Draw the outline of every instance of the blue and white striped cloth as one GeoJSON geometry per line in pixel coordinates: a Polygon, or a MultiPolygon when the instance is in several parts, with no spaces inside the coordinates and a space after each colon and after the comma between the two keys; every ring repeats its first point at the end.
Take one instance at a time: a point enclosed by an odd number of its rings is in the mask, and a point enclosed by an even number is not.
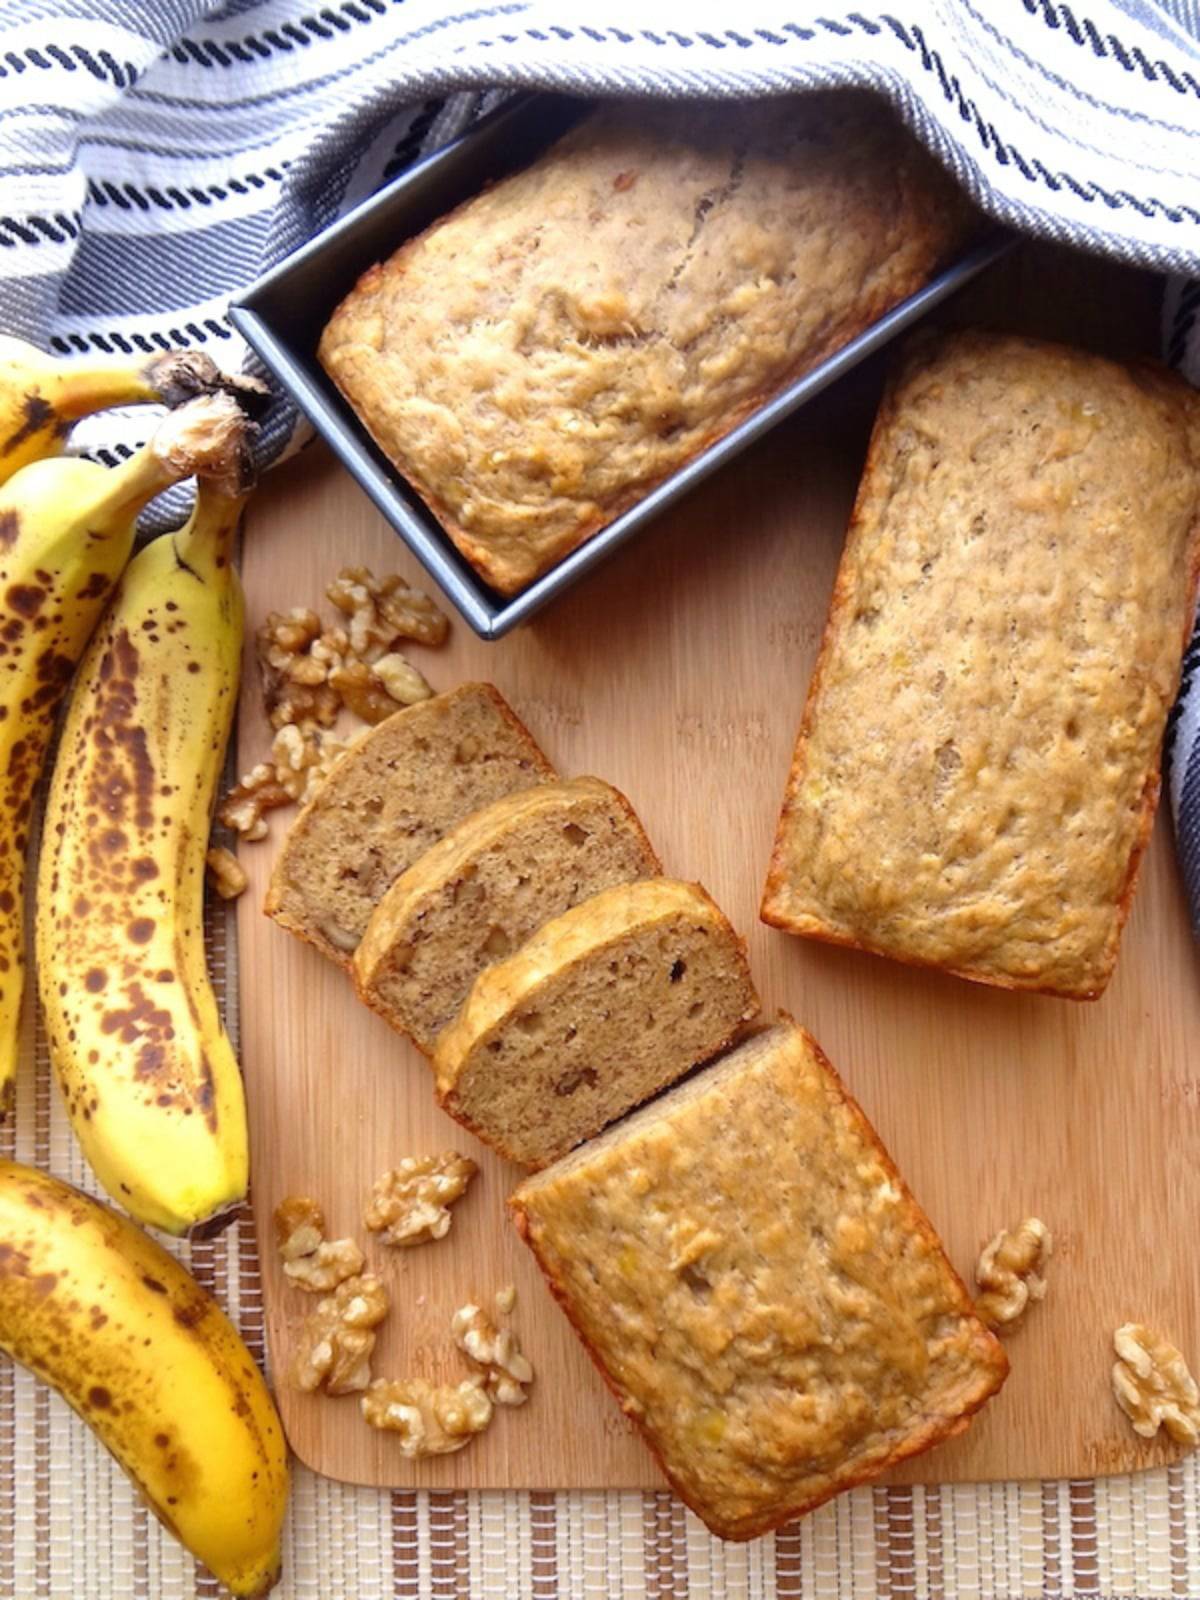
{"type": "MultiPolygon", "coordinates": [[[[223,366],[239,368],[246,353],[225,317],[227,298],[397,171],[462,128],[504,88],[536,85],[595,95],[742,96],[848,83],[878,88],[987,212],[1015,227],[1171,274],[1164,303],[1164,353],[1200,384],[1200,230],[1200,0],[895,0],[890,8],[845,9],[838,0],[484,0],[40,0],[0,0],[0,326],[64,352],[143,350],[181,341],[204,345],[223,366]]],[[[1200,930],[1200,637],[1189,652],[1183,693],[1173,720],[1169,786],[1184,872],[1200,930]]],[[[132,412],[94,419],[77,430],[80,444],[103,459],[118,460],[139,444],[145,416],[132,412]]],[[[266,430],[265,455],[281,454],[295,437],[295,417],[279,405],[266,430]]]]}

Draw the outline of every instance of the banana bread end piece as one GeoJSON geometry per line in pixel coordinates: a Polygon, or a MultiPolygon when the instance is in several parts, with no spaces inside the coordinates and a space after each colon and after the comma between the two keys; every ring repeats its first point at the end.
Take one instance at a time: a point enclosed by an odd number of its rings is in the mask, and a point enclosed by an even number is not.
{"type": "Polygon", "coordinates": [[[743,945],[718,907],[699,885],[653,878],[604,890],[549,922],[518,953],[480,973],[458,1017],[439,1037],[435,1051],[438,1097],[444,1109],[504,1155],[529,1167],[543,1167],[722,1048],[759,1009],[743,945]]]}
{"type": "Polygon", "coordinates": [[[557,783],[546,783],[503,797],[460,823],[393,883],[375,909],[352,962],[359,997],[430,1056],[441,1031],[453,1020],[480,971],[517,950],[545,923],[607,887],[659,874],[662,868],[626,797],[598,778],[582,777],[557,783]]]}
{"type": "Polygon", "coordinates": [[[1000,1344],[980,1321],[939,1240],[862,1113],[812,1038],[784,1016],[710,1067],[520,1186],[509,1201],[516,1225],[622,1410],[636,1423],[676,1491],[716,1534],[726,1539],[751,1539],[954,1435],[1003,1383],[1009,1366],[1000,1344]]]}
{"type": "Polygon", "coordinates": [[[264,909],[270,917],[347,969],[375,906],[393,881],[465,816],[503,795],[556,778],[555,770],[497,690],[489,684],[469,683],[395,713],[338,758],[324,783],[294,822],[274,867],[264,909]]]}

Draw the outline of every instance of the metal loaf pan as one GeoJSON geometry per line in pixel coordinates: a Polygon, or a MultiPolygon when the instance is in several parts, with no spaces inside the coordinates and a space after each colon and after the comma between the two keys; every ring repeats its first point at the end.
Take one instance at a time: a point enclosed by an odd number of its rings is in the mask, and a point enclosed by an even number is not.
{"type": "Polygon", "coordinates": [[[230,318],[477,634],[496,640],[574,584],[670,505],[797,408],[968,281],[1011,245],[1008,237],[990,237],[834,355],[796,381],[512,599],[499,595],[480,580],[420,498],[374,443],[317,362],[316,346],[326,321],[362,272],[487,184],[528,163],[583,115],[589,103],[563,96],[535,94],[509,100],[447,146],[410,169],[259,280],[230,306],[230,318]]]}

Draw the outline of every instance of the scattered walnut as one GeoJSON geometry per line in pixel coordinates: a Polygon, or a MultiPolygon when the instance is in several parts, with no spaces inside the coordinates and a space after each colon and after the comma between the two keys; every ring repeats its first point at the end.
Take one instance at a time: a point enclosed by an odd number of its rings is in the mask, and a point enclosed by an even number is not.
{"type": "Polygon", "coordinates": [[[1028,1218],[1014,1231],[1002,1230],[981,1251],[975,1274],[978,1285],[984,1291],[975,1301],[977,1314],[991,1329],[1010,1327],[1022,1316],[1031,1301],[1040,1301],[1046,1294],[1046,1283],[1041,1275],[1052,1251],[1052,1235],[1039,1218],[1028,1218]]]}
{"type": "Polygon", "coordinates": [[[440,609],[427,595],[411,587],[396,573],[377,579],[366,567],[349,567],[342,570],[326,592],[331,602],[349,619],[351,646],[355,654],[363,659],[372,659],[369,653],[373,648],[383,655],[399,638],[412,639],[435,647],[444,642],[448,629],[448,621],[440,609]]]}
{"type": "Polygon", "coordinates": [[[314,1253],[324,1238],[325,1220],[323,1210],[315,1200],[301,1196],[288,1196],[277,1205],[274,1212],[274,1220],[277,1244],[282,1259],[286,1262],[314,1253]]]}
{"type": "Polygon", "coordinates": [[[388,653],[374,663],[373,672],[392,701],[403,706],[410,706],[432,696],[432,690],[422,674],[400,653],[388,653]]]}
{"type": "Polygon", "coordinates": [[[331,671],[329,682],[349,710],[368,724],[375,725],[397,712],[397,703],[378,680],[373,667],[362,660],[350,660],[331,671]]]}
{"type": "Polygon", "coordinates": [[[370,1361],[376,1338],[374,1330],[387,1314],[389,1302],[385,1288],[377,1277],[367,1274],[341,1282],[330,1297],[321,1300],[303,1323],[292,1369],[295,1385],[308,1393],[323,1388],[328,1395],[340,1395],[365,1390],[370,1380],[370,1361]]]}
{"type": "Polygon", "coordinates": [[[279,780],[273,764],[259,763],[240,779],[228,793],[218,809],[218,820],[243,840],[253,842],[263,839],[268,830],[264,812],[289,804],[292,798],[279,780]]]}
{"type": "Polygon", "coordinates": [[[1144,1325],[1128,1323],[1117,1329],[1112,1339],[1118,1359],[1112,1368],[1112,1388],[1117,1404],[1129,1418],[1136,1433],[1152,1439],[1163,1426],[1174,1441],[1194,1447],[1200,1440],[1200,1391],[1180,1351],[1161,1336],[1144,1325]]]}
{"type": "Polygon", "coordinates": [[[277,729],[288,724],[306,722],[328,727],[335,721],[340,702],[337,695],[327,686],[328,666],[311,648],[322,636],[321,622],[316,612],[306,608],[293,608],[287,615],[271,612],[256,634],[256,647],[262,680],[264,703],[272,727],[277,729]]]}
{"type": "Polygon", "coordinates": [[[345,568],[326,592],[350,623],[325,629],[316,610],[300,607],[270,613],[255,635],[265,708],[276,737],[269,760],[257,765],[228,793],[218,813],[222,822],[247,842],[267,837],[266,810],[310,799],[335,755],[348,746],[322,732],[331,728],[343,707],[370,726],[378,723],[398,709],[430,697],[432,691],[421,673],[393,647],[398,639],[411,638],[432,645],[444,642],[449,622],[434,602],[394,573],[377,580],[367,568],[345,568]]]}
{"type": "Polygon", "coordinates": [[[474,1161],[452,1150],[436,1156],[407,1157],[376,1181],[364,1212],[364,1225],[373,1232],[381,1232],[385,1243],[398,1246],[410,1246],[445,1237],[451,1225],[450,1206],[463,1195],[478,1169],[474,1161]]]}
{"type": "Polygon", "coordinates": [[[315,1293],[327,1293],[344,1281],[361,1273],[364,1265],[363,1252],[356,1242],[349,1237],[331,1241],[324,1239],[324,1216],[316,1202],[303,1197],[291,1197],[280,1203],[275,1212],[276,1232],[286,1278],[297,1287],[315,1293]]]}
{"type": "Polygon", "coordinates": [[[521,1352],[516,1336],[511,1329],[498,1330],[485,1311],[475,1305],[465,1305],[454,1313],[451,1326],[455,1344],[482,1373],[487,1392],[497,1404],[520,1405],[527,1399],[525,1386],[533,1381],[534,1373],[531,1364],[521,1352]]]}
{"type": "Polygon", "coordinates": [[[375,1379],[361,1401],[364,1418],[371,1427],[398,1433],[400,1451],[406,1458],[414,1459],[461,1450],[475,1434],[485,1431],[493,1416],[493,1403],[477,1376],[456,1385],[435,1386],[423,1379],[395,1380],[375,1379]]]}
{"type": "Polygon", "coordinates": [[[517,1298],[515,1286],[508,1284],[499,1289],[493,1299],[498,1313],[504,1315],[511,1314],[515,1307],[517,1298]]]}
{"type": "Polygon", "coordinates": [[[214,846],[207,851],[206,858],[209,880],[216,892],[222,899],[231,900],[241,895],[248,886],[248,878],[237,858],[226,846],[214,846]]]}

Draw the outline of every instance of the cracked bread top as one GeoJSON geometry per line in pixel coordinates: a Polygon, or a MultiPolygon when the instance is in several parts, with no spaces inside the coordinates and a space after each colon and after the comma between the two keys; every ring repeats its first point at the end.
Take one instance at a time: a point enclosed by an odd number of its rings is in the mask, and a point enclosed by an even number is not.
{"type": "Polygon", "coordinates": [[[376,441],[419,492],[466,556],[498,591],[515,593],[804,371],[820,362],[926,281],[966,235],[968,212],[950,182],[877,98],[841,91],[734,105],[613,103],[591,115],[531,166],[465,203],[367,272],[334,314],[320,340],[320,359],[376,441]]]}
{"type": "Polygon", "coordinates": [[[509,1203],[519,1230],[624,1411],[639,1425],[677,1491],[714,1532],[729,1538],[752,1538],[955,1433],[1005,1379],[1008,1363],[996,1338],[983,1326],[931,1227],[864,1117],[812,1039],[787,1017],[518,1188],[509,1203]]]}
{"type": "Polygon", "coordinates": [[[883,402],[874,432],[797,744],[763,903],[764,920],[793,931],[943,968],[979,981],[1085,999],[1099,995],[1110,977],[1158,796],[1160,748],[1192,617],[1200,530],[1200,400],[1181,380],[1149,364],[1127,367],[1074,349],[1013,337],[969,333],[918,343],[883,402]]]}

